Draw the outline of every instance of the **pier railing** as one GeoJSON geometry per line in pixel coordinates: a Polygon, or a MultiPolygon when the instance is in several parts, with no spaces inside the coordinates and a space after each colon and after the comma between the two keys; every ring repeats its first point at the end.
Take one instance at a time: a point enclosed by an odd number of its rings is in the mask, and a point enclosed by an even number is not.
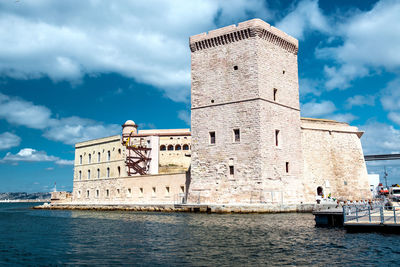
{"type": "Polygon", "coordinates": [[[379,224],[389,223],[400,224],[400,206],[384,206],[383,203],[374,203],[372,204],[361,205],[355,206],[351,206],[347,205],[343,206],[343,220],[345,224],[349,222],[354,223],[381,223],[379,224]]]}

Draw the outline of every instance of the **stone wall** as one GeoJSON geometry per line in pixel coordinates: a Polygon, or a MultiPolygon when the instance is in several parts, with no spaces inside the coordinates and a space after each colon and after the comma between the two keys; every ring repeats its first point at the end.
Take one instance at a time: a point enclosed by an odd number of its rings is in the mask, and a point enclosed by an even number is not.
{"type": "Polygon", "coordinates": [[[181,173],[177,174],[153,175],[147,175],[126,177],[102,179],[93,180],[75,181],[73,191],[73,203],[77,204],[81,203],[86,204],[166,204],[181,203],[186,191],[187,183],[187,177],[186,173],[181,173]]]}
{"type": "Polygon", "coordinates": [[[190,42],[192,61],[192,159],[191,171],[192,181],[189,191],[189,201],[207,203],[267,203],[278,199],[282,202],[302,202],[302,159],[297,69],[297,40],[259,20],[251,20],[235,26],[230,26],[191,37],[190,42]],[[234,129],[240,130],[240,142],[234,142],[234,129]],[[215,144],[210,144],[210,132],[215,132],[215,144]],[[275,141],[275,130],[279,130],[279,146],[275,141]],[[290,169],[286,173],[286,161],[290,169]]]}
{"type": "Polygon", "coordinates": [[[51,203],[55,204],[60,203],[68,203],[72,201],[72,194],[68,192],[64,191],[60,191],[62,192],[51,192],[51,203]]]}
{"type": "Polygon", "coordinates": [[[368,177],[362,148],[360,140],[362,134],[356,127],[334,121],[302,118],[302,142],[304,161],[304,182],[306,201],[310,202],[314,201],[317,194],[317,187],[322,186],[325,196],[331,193],[332,197],[340,197],[344,199],[354,200],[367,199],[372,197],[369,186],[368,177]]]}
{"type": "Polygon", "coordinates": [[[127,172],[125,164],[125,147],[122,146],[121,141],[121,135],[116,135],[114,136],[106,137],[79,143],[75,145],[74,181],[90,180],[102,178],[121,177],[127,176],[127,172]],[[89,170],[90,172],[90,178],[89,175],[89,170]]]}
{"type": "Polygon", "coordinates": [[[191,151],[191,135],[187,136],[164,136],[160,137],[160,154],[159,159],[160,171],[164,170],[168,171],[168,169],[179,169],[183,171],[187,171],[190,165],[191,157],[190,159],[191,151]],[[161,150],[161,148],[165,148],[165,150],[161,150]]]}

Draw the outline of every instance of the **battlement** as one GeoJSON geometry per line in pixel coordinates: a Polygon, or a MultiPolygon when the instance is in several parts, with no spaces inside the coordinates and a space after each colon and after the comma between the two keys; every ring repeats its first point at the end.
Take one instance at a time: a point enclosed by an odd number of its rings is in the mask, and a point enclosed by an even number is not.
{"type": "Polygon", "coordinates": [[[297,55],[298,49],[298,40],[278,29],[260,19],[253,19],[237,24],[239,25],[232,25],[196,35],[190,37],[189,42],[191,52],[195,52],[201,50],[223,45],[249,38],[257,37],[261,38],[281,47],[286,50],[297,55]]]}

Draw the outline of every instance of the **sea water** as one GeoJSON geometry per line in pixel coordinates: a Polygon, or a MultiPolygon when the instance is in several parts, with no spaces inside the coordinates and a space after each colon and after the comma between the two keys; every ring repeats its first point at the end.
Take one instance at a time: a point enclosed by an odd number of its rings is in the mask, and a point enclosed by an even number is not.
{"type": "Polygon", "coordinates": [[[347,233],[343,228],[316,228],[312,214],[212,214],[103,211],[33,210],[29,208],[38,204],[26,203],[0,203],[0,265],[39,265],[43,266],[60,265],[130,265],[153,266],[236,266],[269,265],[336,265],[359,266],[398,265],[400,261],[400,235],[372,233],[347,233]]]}

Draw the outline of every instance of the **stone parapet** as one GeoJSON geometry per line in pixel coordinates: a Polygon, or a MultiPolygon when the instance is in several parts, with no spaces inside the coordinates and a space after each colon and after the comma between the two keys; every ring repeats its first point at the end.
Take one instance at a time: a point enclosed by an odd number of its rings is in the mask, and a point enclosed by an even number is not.
{"type": "Polygon", "coordinates": [[[364,132],[358,130],[358,128],[354,126],[350,126],[348,123],[335,121],[333,120],[322,119],[308,118],[301,118],[301,128],[304,130],[315,130],[333,132],[349,133],[353,133],[355,134],[360,138],[363,134],[364,132]]]}
{"type": "Polygon", "coordinates": [[[192,52],[226,44],[258,36],[258,37],[266,40],[279,46],[292,53],[297,54],[298,50],[298,40],[278,29],[259,19],[248,20],[237,25],[232,25],[196,35],[190,37],[189,44],[192,52]]]}
{"type": "Polygon", "coordinates": [[[102,138],[94,139],[82,142],[77,143],[75,144],[75,148],[79,148],[93,145],[97,145],[112,142],[119,141],[121,140],[121,136],[119,135],[113,135],[115,136],[111,136],[102,138]]]}

